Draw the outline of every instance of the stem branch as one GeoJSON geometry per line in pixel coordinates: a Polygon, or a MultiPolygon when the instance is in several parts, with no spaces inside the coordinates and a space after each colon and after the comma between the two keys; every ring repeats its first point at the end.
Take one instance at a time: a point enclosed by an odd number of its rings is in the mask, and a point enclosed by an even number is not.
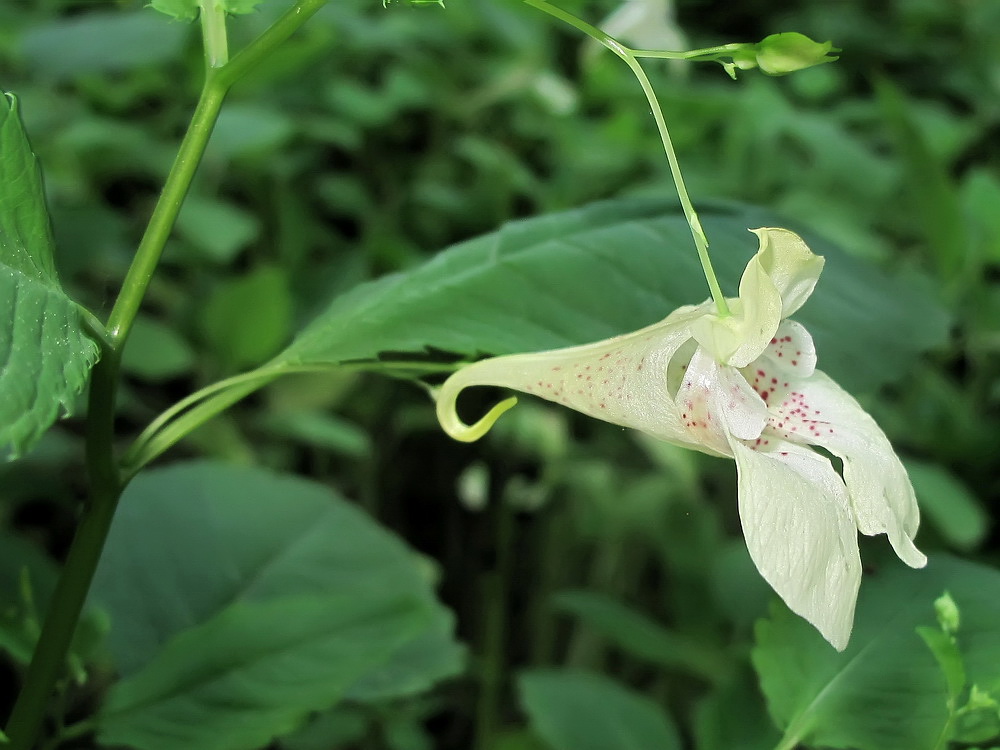
{"type": "MultiPolygon", "coordinates": [[[[651,108],[685,217],[688,223],[703,270],[720,317],[727,317],[730,313],[726,299],[720,287],[708,254],[708,241],[687,191],[680,167],[659,102],[649,80],[636,57],[635,52],[596,27],[543,0],[524,0],[525,3],[563,21],[591,37],[612,51],[628,65],[639,82],[651,108]]],[[[662,56],[685,56],[685,53],[667,53],[662,56]]],[[[700,56],[705,50],[697,50],[695,56],[700,56]]],[[[642,51],[649,57],[651,51],[642,51]]]]}

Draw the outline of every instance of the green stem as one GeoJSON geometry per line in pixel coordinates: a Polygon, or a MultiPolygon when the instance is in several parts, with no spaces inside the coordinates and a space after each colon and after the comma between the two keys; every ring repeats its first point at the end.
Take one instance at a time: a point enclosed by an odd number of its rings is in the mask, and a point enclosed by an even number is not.
{"type": "Polygon", "coordinates": [[[201,94],[191,121],[132,263],[123,282],[122,288],[110,315],[106,327],[118,351],[123,348],[140,305],[157,266],[163,250],[202,157],[229,86],[221,79],[220,71],[208,70],[201,94]]]}
{"type": "Polygon", "coordinates": [[[716,61],[721,57],[731,56],[747,48],[747,43],[732,43],[728,44],[682,52],[661,50],[629,49],[630,53],[637,58],[648,58],[671,59],[695,61],[716,61]]]}
{"type": "Polygon", "coordinates": [[[719,284],[708,253],[708,241],[688,193],[661,107],[650,82],[632,50],[596,27],[543,0],[524,0],[525,3],[563,21],[591,37],[612,51],[628,65],[639,82],[651,108],[683,210],[688,223],[703,270],[720,317],[726,317],[731,314],[719,284]]]}
{"type": "Polygon", "coordinates": [[[218,70],[219,80],[227,86],[232,85],[266,57],[277,46],[284,42],[310,18],[326,4],[328,0],[300,0],[274,22],[270,27],[233,57],[226,65],[218,70]]]}
{"type": "Polygon", "coordinates": [[[117,495],[95,494],[79,525],[51,600],[50,605],[24,684],[9,719],[6,731],[10,741],[10,750],[30,750],[34,745],[55,683],[65,670],[66,656],[95,571],[116,506],[117,495]]]}
{"type": "Polygon", "coordinates": [[[200,0],[200,12],[206,68],[211,69],[220,68],[227,64],[229,59],[226,23],[226,13],[221,2],[217,0],[200,0]]]}
{"type": "Polygon", "coordinates": [[[301,0],[229,63],[224,62],[224,30],[211,25],[220,19],[203,17],[209,66],[197,106],[102,335],[95,336],[103,352],[91,375],[86,442],[86,459],[91,491],[49,606],[30,665],[7,725],[10,750],[29,750],[34,747],[56,682],[65,672],[67,654],[125,482],[114,454],[114,414],[121,355],[136,315],[214,127],[226,93],[233,84],[313,15],[327,0],[301,0]]]}

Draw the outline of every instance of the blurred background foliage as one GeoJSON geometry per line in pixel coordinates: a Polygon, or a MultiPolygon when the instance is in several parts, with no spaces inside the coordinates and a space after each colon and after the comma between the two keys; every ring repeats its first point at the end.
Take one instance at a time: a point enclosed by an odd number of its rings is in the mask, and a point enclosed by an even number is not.
{"type": "MultiPolygon", "coordinates": [[[[622,195],[670,196],[673,190],[649,112],[635,81],[620,61],[515,0],[451,0],[446,9],[336,0],[231,94],[127,349],[119,430],[127,436],[192,389],[267,360],[335,293],[385,273],[411,268],[441,248],[509,221],[622,195]]],[[[424,391],[405,383],[346,373],[283,379],[200,430],[173,452],[299,472],[338,489],[437,563],[443,600],[456,611],[460,636],[471,646],[467,672],[430,693],[377,709],[342,708],[284,742],[287,748],[463,748],[478,731],[490,731],[496,750],[558,746],[558,727],[522,728],[561,679],[544,671],[525,672],[515,699],[515,670],[559,665],[606,672],[672,709],[682,735],[702,748],[769,747],[776,741],[746,659],[756,618],[766,614],[770,593],[749,562],[740,537],[732,466],[537,404],[521,404],[477,447],[453,444],[439,430],[424,391]]],[[[663,33],[695,48],[795,30],[842,47],[842,60],[778,80],[749,73],[732,82],[720,68],[648,61],[694,200],[731,199],[768,207],[861,257],[911,279],[952,315],[949,342],[903,373],[885,360],[888,388],[856,395],[873,411],[907,461],[925,513],[919,543],[996,564],[998,547],[989,519],[1000,497],[1000,169],[1000,4],[991,0],[677,1],[673,12],[656,2],[663,33]]],[[[173,22],[134,2],[38,0],[0,5],[0,85],[19,94],[28,131],[44,169],[63,282],[74,297],[98,313],[110,307],[197,96],[202,66],[197,26],[173,22]]],[[[3,525],[57,557],[64,551],[82,489],[80,422],[59,423],[25,460],[0,467],[3,525]]],[[[255,13],[230,20],[231,45],[237,49],[285,8],[270,0],[255,13]]],[[[566,0],[564,7],[594,22],[617,9],[614,0],[566,0]]],[[[574,688],[615,700],[608,685],[579,681],[574,688]]],[[[881,540],[864,552],[869,563],[885,551],[881,540]]]]}

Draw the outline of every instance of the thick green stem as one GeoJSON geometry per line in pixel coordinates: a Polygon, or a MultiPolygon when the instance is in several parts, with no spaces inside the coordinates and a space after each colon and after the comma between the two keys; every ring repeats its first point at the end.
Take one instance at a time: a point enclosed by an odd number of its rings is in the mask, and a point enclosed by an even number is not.
{"type": "Polygon", "coordinates": [[[24,684],[9,719],[6,731],[10,741],[10,750],[30,750],[34,745],[56,681],[65,673],[67,655],[116,506],[118,494],[99,494],[95,491],[79,525],[49,607],[34,655],[26,675],[24,684]]]}
{"type": "Polygon", "coordinates": [[[654,90],[633,51],[596,27],[543,0],[524,0],[525,3],[563,21],[591,37],[612,51],[628,65],[639,82],[651,108],[683,210],[688,223],[703,270],[720,317],[727,317],[730,313],[726,299],[721,290],[708,253],[708,241],[689,196],[663,114],[654,90]]]}

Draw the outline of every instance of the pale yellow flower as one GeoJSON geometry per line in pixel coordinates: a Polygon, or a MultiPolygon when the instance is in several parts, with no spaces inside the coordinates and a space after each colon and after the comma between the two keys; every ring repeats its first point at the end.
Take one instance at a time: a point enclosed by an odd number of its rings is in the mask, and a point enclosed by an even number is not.
{"type": "Polygon", "coordinates": [[[920,517],[909,478],[883,432],[859,404],[816,366],[816,350],[806,328],[789,319],[811,295],[824,264],[795,233],[780,228],[755,229],[761,245],[742,275],[738,298],[728,301],[733,314],[720,319],[712,302],[679,308],[664,320],[635,332],[587,345],[537,353],[502,356],[477,362],[455,372],[436,393],[438,419],[450,436],[467,442],[479,438],[516,399],[508,399],[471,427],[461,422],[454,409],[459,391],[473,385],[503,386],[538,396],[606,421],[635,429],[677,445],[736,460],[738,473],[739,511],[749,553],[760,572],[791,609],[812,623],[832,645],[841,651],[848,643],[862,571],[856,533],[886,534],[898,557],[913,568],[927,563],[913,543],[920,517]],[[842,459],[840,473],[816,446],[842,459]]]}

